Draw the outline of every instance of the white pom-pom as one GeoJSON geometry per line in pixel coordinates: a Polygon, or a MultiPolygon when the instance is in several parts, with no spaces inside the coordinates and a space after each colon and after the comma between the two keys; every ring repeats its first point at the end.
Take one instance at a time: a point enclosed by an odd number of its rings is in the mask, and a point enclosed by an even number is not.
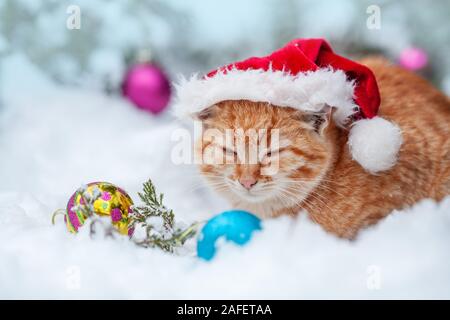
{"type": "Polygon", "coordinates": [[[375,117],[371,119],[363,119],[355,122],[351,128],[348,142],[353,159],[357,161],[360,165],[368,171],[374,173],[387,170],[391,168],[396,164],[398,153],[403,141],[401,130],[397,125],[380,117],[375,117]]]}

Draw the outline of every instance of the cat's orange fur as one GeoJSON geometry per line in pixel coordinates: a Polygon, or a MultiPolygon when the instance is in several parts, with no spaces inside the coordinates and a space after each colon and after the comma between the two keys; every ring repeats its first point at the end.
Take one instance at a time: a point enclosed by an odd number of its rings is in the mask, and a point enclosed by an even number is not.
{"type": "MultiPolygon", "coordinates": [[[[273,175],[261,175],[262,164],[201,164],[201,171],[218,191],[230,200],[234,207],[248,210],[264,217],[295,215],[304,208],[312,219],[326,230],[340,237],[354,238],[361,229],[377,222],[394,210],[409,206],[424,198],[439,200],[450,193],[450,103],[448,98],[420,77],[390,64],[383,59],[373,58],[363,61],[376,75],[382,99],[379,115],[401,126],[404,141],[399,154],[398,162],[391,170],[374,175],[367,172],[351,158],[347,145],[348,131],[337,127],[331,122],[313,122],[296,110],[247,101],[226,101],[214,106],[201,116],[206,128],[216,128],[220,130],[229,128],[256,129],[280,129],[280,141],[289,141],[289,145],[281,149],[278,174],[273,175]],[[254,179],[257,183],[248,190],[239,183],[243,179],[254,179]]],[[[208,149],[222,149],[210,140],[204,139],[201,151],[204,155],[208,149]]]]}

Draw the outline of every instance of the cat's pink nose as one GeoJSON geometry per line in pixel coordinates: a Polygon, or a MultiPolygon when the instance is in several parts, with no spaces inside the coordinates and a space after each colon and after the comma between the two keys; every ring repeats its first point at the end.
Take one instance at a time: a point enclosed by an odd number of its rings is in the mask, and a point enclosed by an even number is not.
{"type": "Polygon", "coordinates": [[[257,182],[258,181],[254,178],[242,178],[238,180],[242,186],[248,190],[250,190],[257,182]]]}

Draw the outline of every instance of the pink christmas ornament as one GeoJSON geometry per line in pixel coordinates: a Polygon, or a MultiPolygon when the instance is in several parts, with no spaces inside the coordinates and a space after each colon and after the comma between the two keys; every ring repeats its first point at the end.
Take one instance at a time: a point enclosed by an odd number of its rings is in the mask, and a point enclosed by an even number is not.
{"type": "Polygon", "coordinates": [[[171,88],[168,79],[159,67],[149,63],[141,63],[133,66],[129,69],[124,79],[122,86],[123,95],[141,109],[157,114],[166,108],[170,99],[171,88]]]}
{"type": "Polygon", "coordinates": [[[399,61],[401,66],[409,70],[413,71],[417,71],[423,69],[428,63],[428,55],[423,49],[415,47],[411,47],[411,48],[406,49],[401,52],[399,61]]]}

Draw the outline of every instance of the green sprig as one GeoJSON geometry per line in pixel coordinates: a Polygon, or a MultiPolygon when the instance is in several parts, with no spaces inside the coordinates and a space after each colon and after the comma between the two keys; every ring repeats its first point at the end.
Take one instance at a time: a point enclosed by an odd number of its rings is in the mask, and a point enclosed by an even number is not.
{"type": "Polygon", "coordinates": [[[157,247],[165,251],[173,253],[175,248],[183,246],[187,240],[195,236],[198,223],[194,223],[185,229],[175,228],[175,217],[172,209],[168,209],[163,203],[164,198],[163,194],[157,194],[155,187],[150,179],[143,184],[143,192],[138,194],[144,205],[133,207],[133,211],[130,215],[131,221],[129,228],[135,228],[138,226],[144,229],[146,234],[144,239],[133,241],[138,245],[144,247],[157,247]],[[150,218],[158,217],[162,219],[163,233],[156,231],[154,225],[150,223],[150,218]]]}

